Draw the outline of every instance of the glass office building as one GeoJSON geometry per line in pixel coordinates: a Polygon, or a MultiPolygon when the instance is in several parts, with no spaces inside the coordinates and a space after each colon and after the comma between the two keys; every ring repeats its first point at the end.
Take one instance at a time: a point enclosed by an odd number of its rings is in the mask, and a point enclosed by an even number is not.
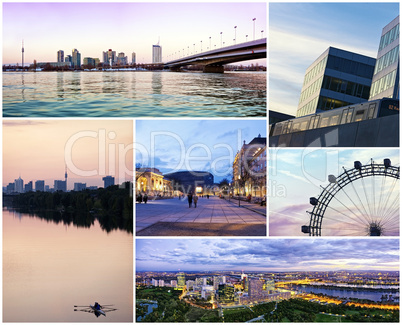
{"type": "Polygon", "coordinates": [[[340,49],[329,47],[324,53],[319,56],[311,66],[307,69],[297,110],[296,117],[302,116],[366,101],[368,100],[370,93],[370,87],[375,66],[376,60],[370,57],[347,51],[340,49]]]}
{"type": "Polygon", "coordinates": [[[380,99],[386,97],[395,99],[399,99],[399,16],[384,27],[381,36],[377,58],[370,94],[370,100],[380,99]]]}

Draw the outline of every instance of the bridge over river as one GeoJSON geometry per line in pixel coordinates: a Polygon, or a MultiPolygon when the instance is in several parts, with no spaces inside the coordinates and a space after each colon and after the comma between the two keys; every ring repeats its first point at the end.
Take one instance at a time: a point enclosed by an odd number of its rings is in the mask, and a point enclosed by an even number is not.
{"type": "Polygon", "coordinates": [[[180,70],[181,67],[192,65],[203,65],[203,72],[223,73],[224,69],[223,65],[243,61],[257,59],[266,58],[266,38],[262,38],[262,39],[251,41],[204,52],[174,60],[164,63],[164,66],[173,70],[180,70]]]}

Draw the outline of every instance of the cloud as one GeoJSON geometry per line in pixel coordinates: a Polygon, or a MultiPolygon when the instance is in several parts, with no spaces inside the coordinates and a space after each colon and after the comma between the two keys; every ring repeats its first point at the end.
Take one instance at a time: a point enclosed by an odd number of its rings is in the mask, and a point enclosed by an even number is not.
{"type": "Polygon", "coordinates": [[[141,262],[142,267],[148,261],[150,271],[160,262],[164,267],[199,270],[243,269],[288,270],[300,270],[309,271],[315,268],[333,270],[340,267],[347,268],[375,269],[379,268],[391,270],[397,269],[399,264],[399,244],[397,239],[382,239],[380,245],[380,251],[378,242],[366,238],[362,239],[317,239],[313,238],[305,239],[213,239],[209,240],[187,239],[167,239],[160,243],[153,243],[161,249],[161,254],[150,254],[141,250],[137,254],[137,262],[141,262]],[[187,245],[178,244],[184,240],[187,245]]]}

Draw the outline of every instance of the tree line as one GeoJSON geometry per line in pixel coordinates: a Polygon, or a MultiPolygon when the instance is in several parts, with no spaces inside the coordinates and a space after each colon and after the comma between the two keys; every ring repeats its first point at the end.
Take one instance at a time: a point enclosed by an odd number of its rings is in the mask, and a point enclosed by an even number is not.
{"type": "Polygon", "coordinates": [[[66,224],[72,223],[77,226],[86,227],[93,225],[95,220],[99,221],[101,228],[108,232],[115,229],[121,229],[133,233],[133,208],[132,185],[129,181],[121,185],[117,185],[91,190],[63,192],[59,191],[55,192],[28,192],[17,195],[13,198],[12,207],[24,213],[37,216],[43,219],[51,220],[57,223],[62,222],[66,224]]]}

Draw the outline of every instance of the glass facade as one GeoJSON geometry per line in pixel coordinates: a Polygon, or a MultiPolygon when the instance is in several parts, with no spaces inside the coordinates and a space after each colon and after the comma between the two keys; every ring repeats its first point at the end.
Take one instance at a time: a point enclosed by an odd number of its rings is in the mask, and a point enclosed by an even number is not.
{"type": "Polygon", "coordinates": [[[328,60],[327,66],[326,68],[350,74],[352,75],[371,79],[373,75],[374,70],[374,66],[351,60],[340,57],[329,55],[328,60]]]}
{"type": "Polygon", "coordinates": [[[370,86],[375,66],[375,59],[354,53],[330,47],[327,51],[325,51],[308,70],[305,77],[296,115],[298,117],[315,113],[318,111],[332,109],[368,100],[370,93],[370,86]]]}
{"type": "Polygon", "coordinates": [[[380,42],[379,49],[378,51],[380,52],[382,50],[390,44],[395,40],[399,38],[399,23],[389,31],[382,35],[380,42]]]}
{"type": "Polygon", "coordinates": [[[384,27],[380,41],[379,49],[377,57],[377,60],[370,92],[370,100],[380,99],[386,97],[395,99],[399,99],[399,16],[384,27]]]}

